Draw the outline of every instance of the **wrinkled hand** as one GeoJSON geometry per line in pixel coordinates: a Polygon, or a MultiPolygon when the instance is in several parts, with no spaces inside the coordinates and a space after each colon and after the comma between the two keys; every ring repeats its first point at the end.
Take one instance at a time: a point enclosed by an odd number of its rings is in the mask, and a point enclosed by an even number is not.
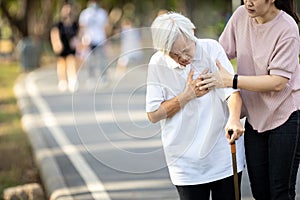
{"type": "Polygon", "coordinates": [[[225,135],[227,139],[229,144],[231,144],[236,140],[237,140],[243,135],[245,130],[241,122],[239,121],[241,120],[229,120],[226,125],[225,128],[225,133],[226,133],[225,135]],[[233,132],[234,133],[230,136],[228,133],[228,130],[232,130],[233,132]]]}
{"type": "Polygon", "coordinates": [[[201,78],[204,80],[200,82],[198,84],[200,90],[214,88],[219,88],[232,87],[232,85],[233,75],[228,72],[221,64],[217,59],[216,64],[219,70],[215,72],[201,75],[201,78]]]}
{"type": "MultiPolygon", "coordinates": [[[[189,73],[188,78],[187,80],[185,89],[183,93],[185,97],[189,100],[199,97],[200,97],[208,93],[209,91],[208,89],[204,89],[200,90],[199,89],[198,83],[204,80],[200,77],[203,75],[207,73],[208,71],[208,69],[205,69],[199,77],[193,80],[194,71],[192,68],[189,73]]],[[[200,86],[202,85],[200,84],[199,84],[200,86]]]]}

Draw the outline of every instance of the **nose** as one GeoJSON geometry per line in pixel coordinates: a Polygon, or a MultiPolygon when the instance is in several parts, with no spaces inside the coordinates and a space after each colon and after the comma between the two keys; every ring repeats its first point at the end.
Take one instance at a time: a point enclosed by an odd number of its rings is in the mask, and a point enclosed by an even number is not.
{"type": "Polygon", "coordinates": [[[252,3],[252,1],[248,0],[244,0],[245,5],[250,6],[254,5],[252,3]]]}
{"type": "Polygon", "coordinates": [[[183,60],[189,60],[190,56],[184,53],[179,57],[183,60]]]}

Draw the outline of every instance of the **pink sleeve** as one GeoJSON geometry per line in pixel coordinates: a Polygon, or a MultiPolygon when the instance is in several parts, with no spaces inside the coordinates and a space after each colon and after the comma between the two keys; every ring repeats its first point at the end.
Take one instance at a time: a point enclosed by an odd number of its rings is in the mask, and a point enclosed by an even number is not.
{"type": "Polygon", "coordinates": [[[230,22],[230,20],[224,30],[219,39],[220,44],[222,45],[229,59],[232,59],[236,57],[236,43],[234,35],[234,26],[230,22]]]}
{"type": "Polygon", "coordinates": [[[238,8],[233,14],[230,18],[221,35],[219,39],[219,43],[221,44],[224,49],[226,53],[228,58],[231,59],[236,58],[236,37],[235,33],[236,29],[236,21],[238,17],[239,14],[238,13],[240,8],[238,8]]]}
{"type": "Polygon", "coordinates": [[[279,42],[275,49],[273,53],[272,59],[269,65],[268,70],[271,74],[283,76],[290,79],[293,73],[296,71],[296,67],[299,67],[298,63],[299,61],[298,57],[299,53],[299,38],[296,38],[292,37],[287,39],[280,41],[279,42]]]}

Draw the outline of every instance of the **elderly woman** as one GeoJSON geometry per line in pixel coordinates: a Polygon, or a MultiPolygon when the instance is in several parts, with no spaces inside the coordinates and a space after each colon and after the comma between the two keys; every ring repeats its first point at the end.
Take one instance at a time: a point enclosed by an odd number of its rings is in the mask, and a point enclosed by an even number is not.
{"type": "MultiPolygon", "coordinates": [[[[197,39],[194,35],[195,26],[189,19],[178,13],[166,13],[157,17],[151,26],[154,48],[158,50],[152,57],[149,63],[147,84],[146,109],[149,120],[154,123],[161,121],[162,140],[171,180],[177,189],[181,200],[204,199],[209,199],[211,194],[213,199],[234,200],[234,189],[230,147],[227,145],[242,135],[244,129],[240,121],[241,99],[238,91],[231,88],[199,90],[196,84],[202,80],[198,77],[203,73],[212,72],[217,69],[214,62],[217,58],[227,70],[233,73],[232,67],[223,49],[216,41],[208,39],[197,39]],[[230,137],[226,131],[232,129],[235,133],[230,137]]],[[[243,137],[237,141],[237,163],[240,181],[242,171],[244,167],[244,160],[243,137]]]]}

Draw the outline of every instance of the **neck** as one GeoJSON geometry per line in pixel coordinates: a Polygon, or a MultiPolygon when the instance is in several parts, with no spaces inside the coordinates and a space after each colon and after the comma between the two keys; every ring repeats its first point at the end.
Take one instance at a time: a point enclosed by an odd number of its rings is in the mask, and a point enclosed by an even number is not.
{"type": "Polygon", "coordinates": [[[266,23],[274,19],[280,11],[280,10],[276,8],[274,4],[272,6],[266,14],[262,16],[256,17],[255,16],[255,21],[256,19],[257,23],[262,24],[266,23]]]}

